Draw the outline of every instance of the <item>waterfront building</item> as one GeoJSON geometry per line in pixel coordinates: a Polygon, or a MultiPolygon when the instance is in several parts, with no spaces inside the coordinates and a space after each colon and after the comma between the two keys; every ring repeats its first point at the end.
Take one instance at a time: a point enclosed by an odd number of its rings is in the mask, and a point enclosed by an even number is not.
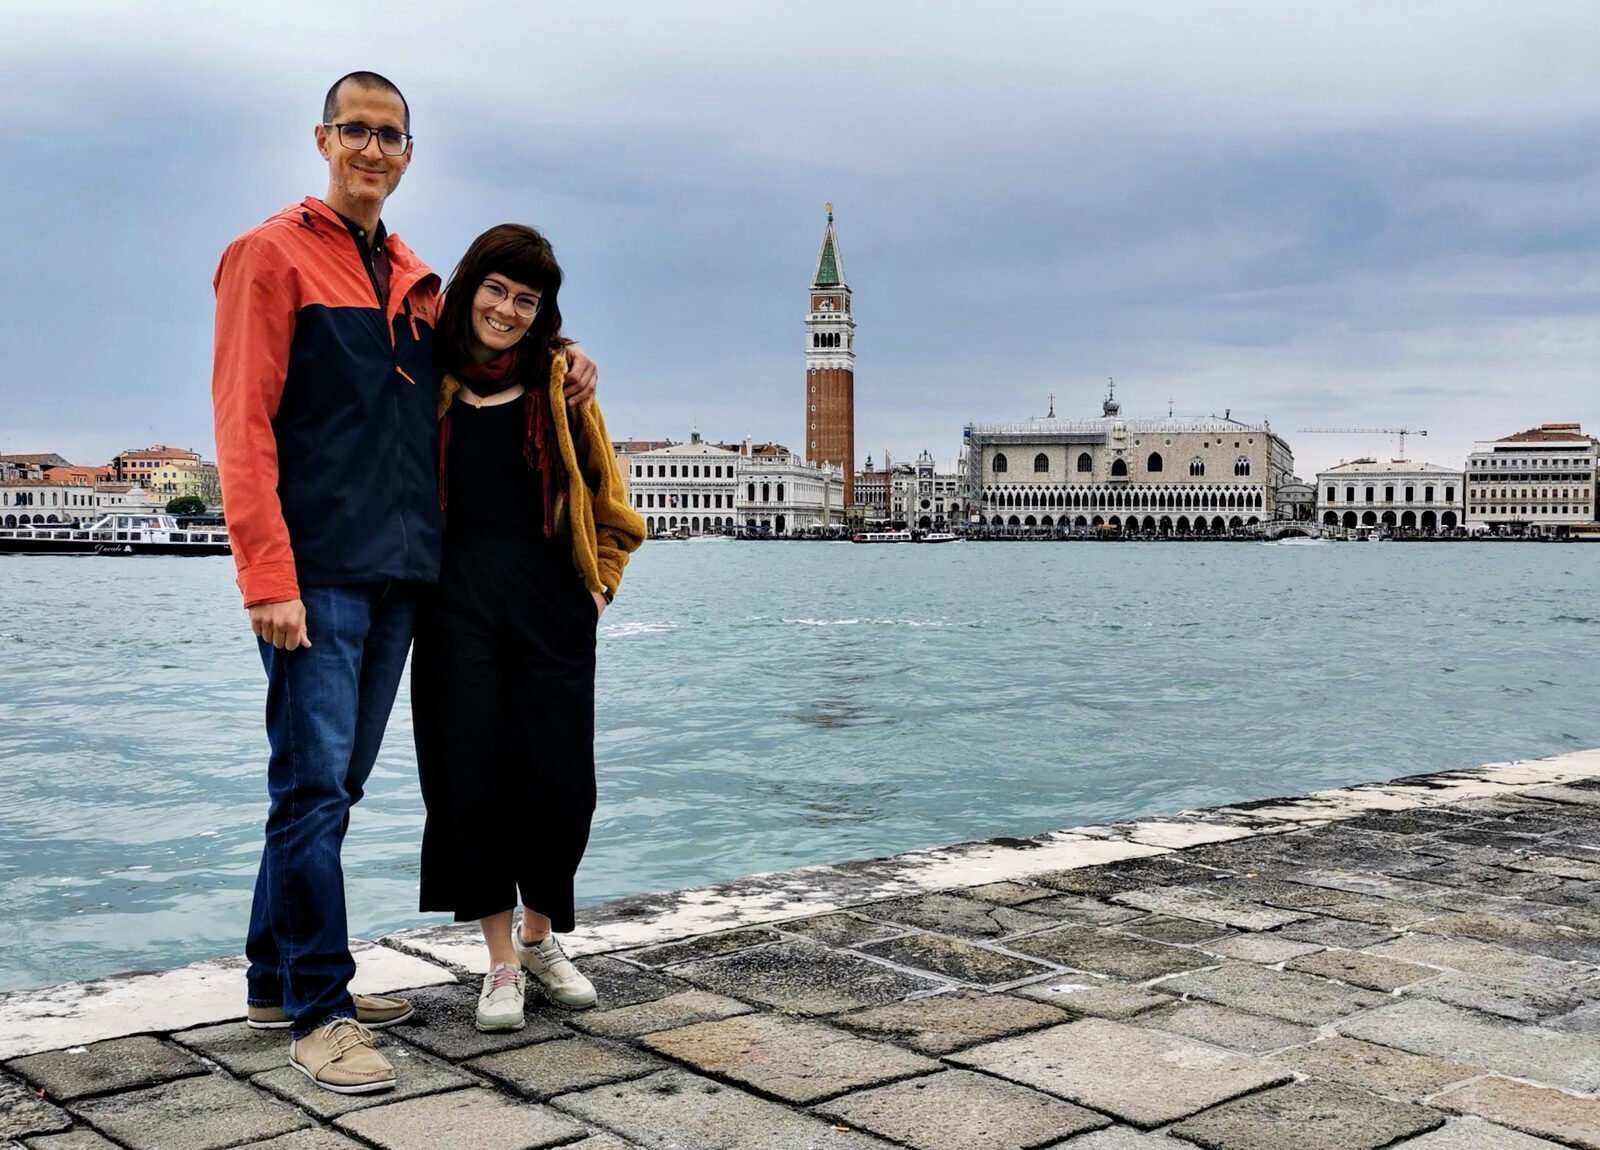
{"type": "Polygon", "coordinates": [[[23,478],[0,480],[0,526],[13,527],[37,524],[66,524],[99,517],[101,502],[94,483],[71,476],[59,479],[23,478]]]}
{"type": "Polygon", "coordinates": [[[1315,486],[1295,476],[1290,476],[1287,481],[1278,486],[1275,496],[1275,519],[1280,521],[1309,522],[1315,518],[1317,495],[1315,486]]]}
{"type": "Polygon", "coordinates": [[[111,463],[114,478],[117,483],[132,483],[153,490],[154,475],[172,462],[185,461],[198,465],[202,462],[199,453],[182,448],[177,448],[164,445],[156,445],[148,448],[127,450],[114,457],[111,463]]]}
{"type": "Polygon", "coordinates": [[[855,473],[853,387],[855,322],[852,315],[851,296],[834,227],[832,204],[828,203],[826,224],[811,286],[806,322],[805,457],[811,461],[840,468],[844,477],[844,500],[834,508],[836,514],[854,503],[854,479],[855,473]]]}
{"type": "Polygon", "coordinates": [[[852,500],[847,509],[848,518],[852,524],[864,524],[868,522],[882,522],[889,519],[889,499],[891,476],[888,451],[884,451],[884,469],[876,469],[872,457],[868,456],[862,469],[855,473],[852,489],[852,500]]]}
{"type": "Polygon", "coordinates": [[[1293,452],[1267,421],[1251,423],[1224,417],[1125,419],[1113,391],[1104,401],[1101,419],[1063,420],[1050,417],[1014,423],[968,424],[964,431],[963,453],[966,462],[961,500],[969,525],[1013,531],[1069,528],[1077,532],[1165,534],[1221,534],[1253,528],[1276,517],[1278,491],[1293,479],[1293,452]]]}
{"type": "Polygon", "coordinates": [[[731,531],[736,525],[735,499],[740,451],[721,445],[705,443],[697,430],[686,444],[653,440],[666,445],[629,453],[624,458],[624,473],[628,481],[630,503],[644,517],[650,535],[684,533],[696,535],[731,531]]]}
{"type": "Polygon", "coordinates": [[[961,522],[959,489],[961,485],[958,474],[938,472],[931,453],[924,450],[913,465],[899,465],[889,479],[890,520],[918,530],[945,531],[961,522]]]}
{"type": "Polygon", "coordinates": [[[1316,515],[1322,526],[1352,530],[1362,527],[1384,529],[1392,533],[1434,535],[1454,532],[1461,526],[1463,472],[1432,463],[1364,458],[1340,464],[1316,476],[1319,498],[1316,515]]]}
{"type": "Polygon", "coordinates": [[[846,503],[847,475],[843,468],[831,463],[811,463],[777,443],[749,447],[738,461],[736,519],[747,531],[768,532],[778,537],[843,526],[846,503]]]}
{"type": "Polygon", "coordinates": [[[1597,464],[1596,441],[1583,433],[1579,423],[1547,423],[1497,440],[1476,443],[1467,463],[1465,526],[1470,533],[1561,537],[1594,530],[1597,514],[1596,486],[1597,464]]]}

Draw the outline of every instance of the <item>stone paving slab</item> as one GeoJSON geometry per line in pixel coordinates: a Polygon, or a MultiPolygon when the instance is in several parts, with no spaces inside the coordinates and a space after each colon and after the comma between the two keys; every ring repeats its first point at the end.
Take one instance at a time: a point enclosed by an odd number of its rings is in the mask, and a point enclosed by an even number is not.
{"type": "Polygon", "coordinates": [[[1137,981],[1142,981],[1181,971],[1191,970],[1214,964],[1216,960],[1198,951],[1146,941],[1109,930],[1074,925],[1052,929],[1010,941],[1007,948],[1065,967],[1137,981]]]}
{"type": "Polygon", "coordinates": [[[240,1020],[178,1032],[171,1037],[174,1041],[240,1077],[249,1077],[287,1064],[290,1039],[287,1030],[253,1030],[240,1020]]]}
{"type": "Polygon", "coordinates": [[[1075,1015],[1120,1020],[1132,1018],[1150,1010],[1172,1003],[1176,997],[1150,988],[1104,980],[1096,981],[1093,976],[1075,975],[1066,978],[1031,984],[1015,990],[1013,994],[1057,1006],[1075,1015]]]}
{"type": "Polygon", "coordinates": [[[1600,1150],[1600,1102],[1592,1098],[1581,1098],[1553,1089],[1503,1077],[1495,1076],[1477,1079],[1438,1096],[1433,1101],[1435,1105],[1460,1113],[1477,1115],[1492,1122],[1529,1134],[1588,1150],[1600,1150]]]}
{"type": "Polygon", "coordinates": [[[1500,1073],[1528,1078],[1583,1092],[1600,1089],[1600,1038],[1537,1027],[1528,1027],[1442,1003],[1421,999],[1405,1001],[1338,1023],[1339,1033],[1414,1053],[1459,1060],[1500,1073]]]}
{"type": "Polygon", "coordinates": [[[965,1071],[944,1071],[933,1075],[851,1094],[818,1107],[820,1114],[918,1150],[1016,1150],[1053,1145],[1071,1136],[1110,1125],[1110,1119],[1072,1104],[1019,1086],[965,1071]]]}
{"type": "Polygon", "coordinates": [[[1527,954],[1494,944],[1468,939],[1450,939],[1424,934],[1412,934],[1366,947],[1369,953],[1438,967],[1471,975],[1527,982],[1536,986],[1572,986],[1596,976],[1596,969],[1592,966],[1527,954]]]}
{"type": "Polygon", "coordinates": [[[536,1150],[571,1142],[586,1131],[584,1127],[545,1107],[519,1103],[484,1089],[471,1089],[397,1102],[339,1117],[335,1124],[384,1150],[439,1150],[443,1147],[493,1147],[497,1150],[536,1150]]]}
{"type": "Polygon", "coordinates": [[[832,1017],[829,1022],[875,1039],[894,1042],[926,1055],[938,1057],[971,1045],[1066,1022],[1069,1016],[1054,1007],[1016,997],[961,990],[909,1000],[832,1017]]]}
{"type": "Polygon", "coordinates": [[[1012,933],[1054,925],[1054,920],[1026,909],[994,904],[952,894],[936,893],[915,899],[890,901],[860,908],[859,912],[879,921],[967,938],[998,938],[1012,933]]]}
{"type": "Polygon", "coordinates": [[[1560,988],[1540,987],[1521,982],[1448,972],[1406,988],[1409,995],[1428,998],[1525,1023],[1540,1022],[1578,1010],[1586,1001],[1576,993],[1560,988]]]}
{"type": "Polygon", "coordinates": [[[1373,1150],[1442,1125],[1445,1116],[1419,1105],[1377,1098],[1370,1094],[1339,1084],[1300,1082],[1225,1104],[1183,1121],[1173,1128],[1173,1134],[1211,1150],[1281,1150],[1291,1144],[1298,1150],[1373,1150]]]}
{"type": "Polygon", "coordinates": [[[1181,975],[1160,984],[1163,991],[1202,999],[1238,1009],[1308,1025],[1321,1025],[1391,1001],[1387,996],[1308,975],[1251,964],[1233,963],[1213,969],[1181,975]]]}
{"type": "Polygon", "coordinates": [[[477,1080],[448,1064],[391,1042],[379,1047],[395,1066],[396,1084],[394,1089],[380,1093],[348,1095],[329,1091],[315,1085],[305,1074],[287,1065],[255,1075],[250,1083],[297,1106],[322,1121],[329,1121],[348,1113],[411,1098],[478,1085],[477,1080]]]}
{"type": "Polygon", "coordinates": [[[922,1056],[884,1043],[872,1041],[820,1023],[759,1014],[708,1022],[644,1037],[645,1047],[686,1064],[702,1074],[729,1079],[785,1102],[807,1105],[854,1090],[936,1070],[939,1064],[922,1056]]]}
{"type": "Polygon", "coordinates": [[[1342,950],[1325,950],[1317,953],[1288,960],[1283,966],[1287,970],[1310,974],[1385,993],[1440,976],[1436,968],[1356,951],[1342,950]]]}
{"type": "Polygon", "coordinates": [[[1291,959],[1318,952],[1324,948],[1320,944],[1301,942],[1272,935],[1243,934],[1206,944],[1202,949],[1219,956],[1269,965],[1284,963],[1291,959]]]}
{"type": "MultiPolygon", "coordinates": [[[[1439,910],[1424,905],[1332,888],[1266,878],[1236,878],[1213,884],[1210,889],[1225,897],[1296,911],[1398,929],[1408,927],[1439,915],[1439,910]]],[[[1311,914],[1300,915],[1302,921],[1311,914]]]]}
{"type": "Polygon", "coordinates": [[[118,1142],[135,1150],[218,1150],[312,1126],[312,1120],[301,1111],[262,1092],[218,1074],[186,1078],[143,1089],[72,1103],[71,1110],[118,1142]]]}
{"type": "Polygon", "coordinates": [[[673,1029],[692,1024],[752,1012],[755,1008],[738,1000],[696,989],[691,989],[662,998],[609,1010],[589,1010],[572,1015],[567,1023],[580,1031],[597,1036],[617,1039],[641,1036],[655,1031],[673,1029]]]}
{"type": "Polygon", "coordinates": [[[1171,1123],[1224,1101],[1293,1078],[1288,1068],[1233,1054],[1189,1038],[1107,1020],[1087,1019],[1022,1036],[1000,1040],[949,1057],[947,1061],[1061,1097],[1144,1129],[1171,1123]]]}
{"type": "Polygon", "coordinates": [[[1589,963],[1600,962],[1600,940],[1576,930],[1505,915],[1462,913],[1453,913],[1440,916],[1417,926],[1418,931],[1449,937],[1468,937],[1551,958],[1589,963]]]}
{"type": "Polygon", "coordinates": [[[666,1064],[618,1044],[580,1037],[501,1052],[471,1060],[466,1066],[503,1084],[523,1097],[543,1101],[560,1094],[644,1076],[667,1068],[666,1064]]]}
{"type": "Polygon", "coordinates": [[[720,959],[691,964],[676,969],[677,975],[713,992],[798,1015],[822,1015],[897,1001],[916,992],[934,990],[945,983],[918,977],[863,958],[806,943],[778,944],[720,959]]]}
{"type": "Polygon", "coordinates": [[[1030,882],[1066,893],[1103,898],[1135,889],[1173,885],[1198,885],[1215,878],[1218,872],[1193,865],[1186,859],[1180,861],[1163,853],[1152,857],[1133,859],[1101,866],[1040,873],[1030,877],[1030,882]]]}
{"type": "Polygon", "coordinates": [[[206,1066],[188,1052],[147,1036],[136,1036],[25,1057],[8,1063],[6,1067],[57,1102],[68,1102],[85,1097],[153,1085],[173,1079],[207,1073],[206,1066]]]}
{"type": "Polygon", "coordinates": [[[1135,1025],[1186,1035],[1237,1051],[1259,1054],[1308,1043],[1317,1038],[1316,1028],[1202,1002],[1180,1004],[1139,1015],[1135,1025]]]}
{"type": "Polygon", "coordinates": [[[862,952],[907,967],[970,985],[986,987],[1016,982],[1052,973],[1052,967],[975,944],[924,932],[857,947],[862,952]]]}
{"type": "MultiPolygon", "coordinates": [[[[66,1133],[33,1137],[27,1139],[26,1150],[120,1150],[115,1144],[89,1128],[80,1128],[66,1133]]],[[[23,1143],[7,1142],[0,1144],[0,1150],[23,1150],[23,1143]]]]}
{"type": "Polygon", "coordinates": [[[1304,913],[1273,908],[1181,887],[1164,887],[1131,891],[1112,896],[1111,902],[1165,915],[1202,920],[1242,930],[1266,931],[1311,917],[1304,913]]]}
{"type": "Polygon", "coordinates": [[[1314,1079],[1330,1081],[1363,1088],[1377,1094],[1419,1100],[1447,1086],[1481,1075],[1481,1068],[1449,1059],[1413,1054],[1388,1047],[1344,1037],[1333,1037],[1283,1051],[1273,1058],[1314,1079]]]}
{"type": "Polygon", "coordinates": [[[890,1144],[866,1133],[838,1129],[834,1122],[763,1099],[681,1070],[669,1070],[641,1079],[561,1096],[550,1103],[553,1107],[615,1131],[641,1146],[677,1150],[846,1150],[890,1150],[890,1144]]]}
{"type": "Polygon", "coordinates": [[[240,1150],[367,1150],[363,1145],[328,1127],[317,1127],[294,1132],[264,1141],[250,1143],[240,1150]]]}
{"type": "Polygon", "coordinates": [[[721,956],[780,940],[781,936],[774,930],[764,927],[756,927],[713,933],[658,946],[619,953],[619,957],[646,967],[656,968],[721,956]]]}
{"type": "Polygon", "coordinates": [[[1138,1150],[1191,1150],[1192,1144],[1156,1134],[1148,1134],[1123,1126],[1117,1126],[1083,1135],[1071,1141],[1061,1150],[1138,1150]]]}
{"type": "Polygon", "coordinates": [[[1237,932],[1214,922],[1170,916],[1163,914],[1152,914],[1120,924],[1117,932],[1168,945],[1201,946],[1236,936],[1237,932]]]}
{"type": "Polygon", "coordinates": [[[1312,919],[1291,924],[1275,932],[1280,938],[1326,947],[1350,949],[1364,949],[1396,937],[1400,931],[1371,924],[1318,916],[1312,919]]]}
{"type": "Polygon", "coordinates": [[[1393,1150],[1560,1150],[1558,1143],[1523,1134],[1473,1117],[1454,1119],[1433,1132],[1396,1144],[1393,1150]]]}
{"type": "Polygon", "coordinates": [[[20,1080],[0,1073],[0,1138],[66,1131],[72,1124],[71,1118],[66,1112],[40,1096],[20,1080]]]}
{"type": "Polygon", "coordinates": [[[899,923],[880,923],[855,913],[835,913],[779,923],[778,925],[784,932],[801,936],[825,945],[848,947],[877,941],[907,932],[911,928],[899,923]]]}

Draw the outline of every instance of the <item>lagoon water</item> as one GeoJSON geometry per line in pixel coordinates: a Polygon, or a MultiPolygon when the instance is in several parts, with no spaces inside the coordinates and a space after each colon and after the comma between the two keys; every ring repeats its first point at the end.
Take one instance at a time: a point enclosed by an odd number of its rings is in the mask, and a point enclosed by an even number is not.
{"type": "MultiPolygon", "coordinates": [[[[878,547],[717,542],[647,544],[600,628],[600,806],[579,886],[586,901],[977,838],[1010,835],[1600,745],[1595,683],[1600,547],[1512,545],[1008,544],[878,547]]],[[[236,952],[244,930],[265,808],[262,670],[233,587],[231,560],[0,557],[0,992],[236,952]]],[[[353,934],[444,920],[414,912],[421,819],[405,689],[345,851],[353,934]]],[[[538,833],[538,810],[512,813],[495,833],[538,833]]]]}

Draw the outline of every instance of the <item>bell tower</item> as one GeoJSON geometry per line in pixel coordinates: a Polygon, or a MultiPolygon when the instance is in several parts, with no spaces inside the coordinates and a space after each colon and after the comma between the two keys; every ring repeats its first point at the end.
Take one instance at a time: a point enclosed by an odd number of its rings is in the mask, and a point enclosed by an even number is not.
{"type": "Polygon", "coordinates": [[[851,291],[845,278],[830,202],[827,206],[827,220],[809,294],[809,308],[806,321],[806,371],[805,454],[811,463],[838,464],[844,475],[844,506],[853,504],[854,460],[853,370],[854,364],[853,340],[855,324],[851,310],[851,291]]]}

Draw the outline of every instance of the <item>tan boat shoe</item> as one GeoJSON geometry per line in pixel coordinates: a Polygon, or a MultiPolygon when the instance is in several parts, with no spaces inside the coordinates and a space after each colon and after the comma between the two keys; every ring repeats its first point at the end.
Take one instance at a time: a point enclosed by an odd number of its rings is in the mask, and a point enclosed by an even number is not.
{"type": "Polygon", "coordinates": [[[393,1089],[396,1083],[395,1067],[374,1047],[371,1032],[351,1018],[341,1017],[290,1043],[290,1065],[327,1090],[343,1094],[365,1094],[393,1089]]]}
{"type": "MultiPolygon", "coordinates": [[[[407,999],[391,996],[355,994],[353,998],[356,1020],[370,1030],[382,1029],[407,1020],[415,1013],[414,1008],[407,999]]],[[[281,1006],[268,1006],[248,1005],[246,1022],[249,1027],[262,1030],[289,1029],[291,1023],[281,1006]]]]}

